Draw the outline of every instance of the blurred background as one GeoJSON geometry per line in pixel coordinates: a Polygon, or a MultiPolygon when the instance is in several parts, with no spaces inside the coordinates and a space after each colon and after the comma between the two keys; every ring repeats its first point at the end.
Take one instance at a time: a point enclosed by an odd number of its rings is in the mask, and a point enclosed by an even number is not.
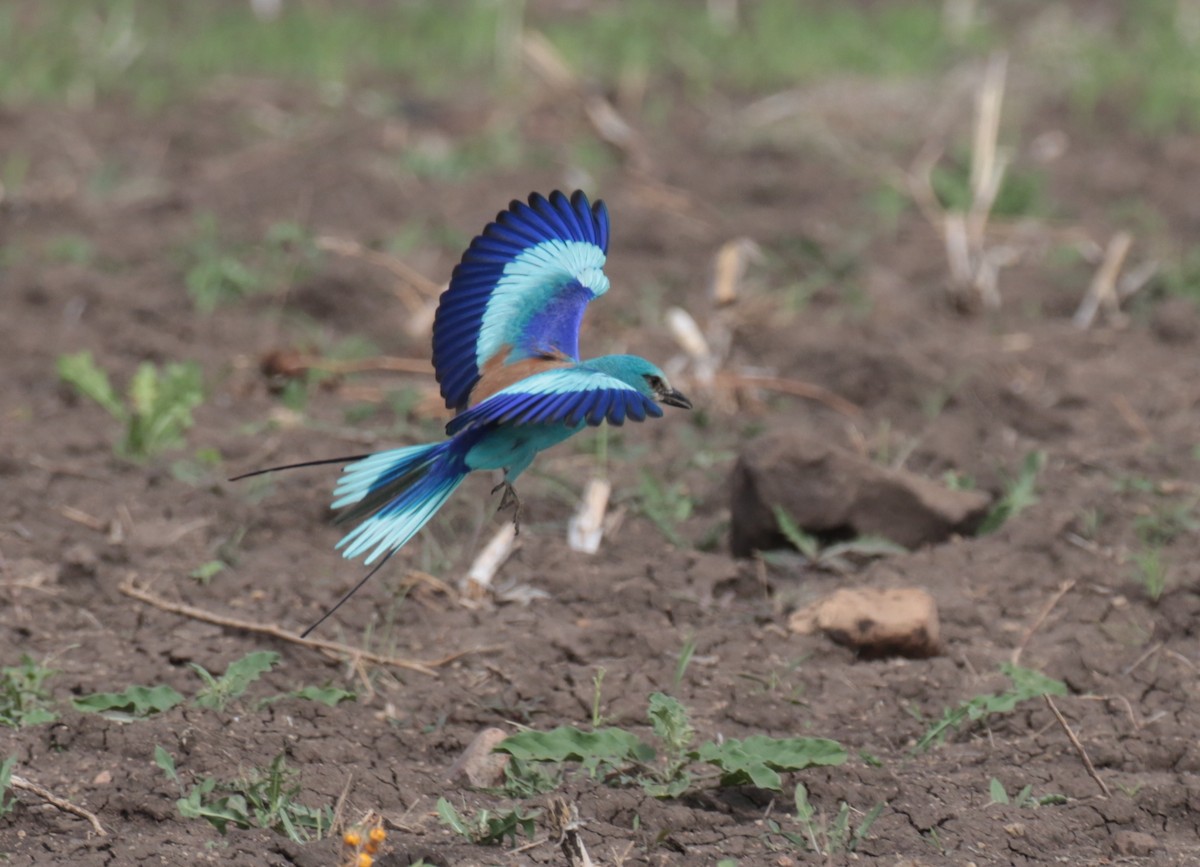
{"type": "MultiPolygon", "coordinates": [[[[524,530],[485,607],[457,586],[499,524],[488,480],[473,480],[327,628],[349,642],[434,655],[473,644],[499,648],[493,662],[446,669],[444,681],[371,679],[376,714],[311,720],[314,738],[364,729],[358,752],[307,756],[332,801],[344,762],[442,760],[497,718],[556,725],[589,706],[594,665],[606,665],[625,720],[644,721],[645,698],[689,634],[705,660],[681,686],[715,730],[786,733],[801,705],[818,727],[886,759],[994,670],[1062,579],[1071,584],[1025,657],[1083,692],[1155,697],[1134,722],[1162,711],[1163,729],[1137,731],[1161,776],[1142,780],[1123,714],[1080,700],[1067,710],[1106,742],[1108,769],[1153,798],[1108,821],[1195,843],[1182,755],[1197,725],[1181,680],[1153,687],[1147,654],[1195,659],[1198,339],[1200,332],[1200,0],[108,0],[90,3],[5,0],[0,9],[0,568],[5,574],[6,655],[59,653],[68,634],[88,648],[60,662],[81,692],[193,677],[182,661],[222,659],[256,646],[243,632],[188,627],[117,592],[132,579],[190,603],[304,627],[360,574],[337,554],[327,506],[336,468],[226,483],[250,468],[440,439],[447,416],[427,361],[435,302],[468,241],[511,200],[562,187],[605,199],[612,214],[611,291],[588,311],[580,343],[585,356],[631,351],[658,362],[697,407],[653,423],[588,433],[545,455],[522,479],[524,530]],[[986,530],[913,552],[856,543],[862,527],[816,527],[771,516],[753,534],[731,484],[740,458],[762,456],[756,436],[784,431],[845,450],[860,469],[991,504],[986,530]],[[920,584],[941,604],[947,656],[882,671],[814,637],[788,634],[783,615],[844,581],[920,584]],[[566,525],[592,476],[612,482],[600,556],[568,550],[566,525]],[[777,689],[801,671],[809,694],[777,689]],[[784,553],[742,558],[767,542],[784,553]]],[[[992,823],[967,832],[933,819],[919,828],[889,809],[878,824],[879,852],[918,854],[977,840],[1047,852],[992,823]]],[[[936,789],[952,817],[973,797],[975,758],[929,756],[915,788],[861,769],[864,791],[890,785],[919,817],[936,789]]],[[[1042,721],[999,732],[986,777],[1049,759],[1042,721]]],[[[136,816],[161,776],[131,741],[119,780],[136,816]]],[[[1032,835],[1096,826],[1085,808],[1023,815],[1032,835]]],[[[659,846],[653,809],[640,802],[619,815],[644,852],[659,846]]],[[[93,778],[30,734],[49,781],[93,778]]],[[[379,771],[359,797],[394,807],[390,771],[379,771]]],[[[281,737],[270,727],[247,734],[265,765],[281,737]]],[[[813,791],[829,810],[855,794],[835,780],[813,791]]],[[[332,675],[299,651],[289,662],[314,682],[332,675]]],[[[436,799],[432,774],[405,783],[436,799]]]]}

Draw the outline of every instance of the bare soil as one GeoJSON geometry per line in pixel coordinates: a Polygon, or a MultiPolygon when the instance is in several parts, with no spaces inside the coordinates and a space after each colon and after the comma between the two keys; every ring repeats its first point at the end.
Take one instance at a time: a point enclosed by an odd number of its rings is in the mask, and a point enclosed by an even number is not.
{"type": "MultiPolygon", "coordinates": [[[[566,185],[564,142],[589,133],[585,118],[546,99],[523,106],[521,135],[545,154],[543,165],[429,180],[404,172],[401,155],[423,139],[478,134],[486,117],[450,103],[381,118],[325,107],[309,94],[261,85],[216,89],[151,119],[117,103],[79,112],[35,107],[0,115],[0,151],[32,154],[27,181],[1,203],[0,429],[0,662],[49,658],[60,721],[3,733],[0,754],[18,756],[18,773],[95,812],[108,836],[26,792],[0,826],[6,864],[337,864],[337,840],[298,845],[268,830],[218,832],[177,812],[178,789],[153,763],[156,743],[175,756],[183,781],[236,777],[284,752],[312,806],[344,800],[345,817],[379,809],[391,827],[384,864],[565,864],[553,842],[517,850],[472,845],[440,824],[433,807],[444,796],[466,814],[512,802],[447,781],[447,768],[482,727],[590,725],[595,674],[604,670],[600,709],[609,721],[647,735],[647,695],[669,690],[691,708],[700,737],[817,735],[840,740],[852,755],[847,765],[785,776],[785,793],[706,787],[672,801],[576,775],[562,791],[586,821],[582,836],[598,864],[789,864],[815,859],[770,830],[769,819],[796,832],[790,789],[801,780],[827,822],[845,800],[859,817],[880,801],[887,805],[850,860],[898,864],[1200,864],[1200,540],[1189,526],[1163,544],[1168,586],[1156,602],[1135,578],[1140,526],[1197,499],[1200,320],[1192,304],[1144,296],[1127,322],[1079,331],[1069,322],[1094,266],[1040,259],[1001,272],[1002,309],[964,314],[948,303],[942,242],[913,208],[891,226],[864,204],[878,186],[867,169],[807,144],[735,144],[714,135],[710,116],[681,99],[666,125],[648,132],[649,171],[600,168],[598,185],[614,216],[610,294],[588,314],[584,352],[635,351],[665,363],[678,352],[661,324],[664,307],[682,305],[706,328],[722,315],[734,330],[727,367],[820,384],[863,410],[856,419],[784,393],[708,393],[682,375],[699,411],[624,429],[609,440],[616,507],[625,517],[594,557],[567,548],[566,520],[594,464],[594,432],[543,457],[520,489],[527,510],[518,550],[497,579],[511,592],[472,602],[454,589],[476,552],[500,523],[487,479],[472,479],[430,527],[317,634],[436,665],[433,674],[340,662],[311,649],[157,610],[120,592],[124,582],[226,616],[302,630],[362,574],[336,554],[328,507],[336,467],[280,475],[267,487],[222,479],[257,466],[368,451],[436,436],[440,422],[430,375],[390,373],[348,375],[313,390],[302,417],[285,409],[258,362],[275,349],[315,352],[364,336],[389,356],[428,357],[428,336],[396,293],[397,278],[369,260],[330,254],[283,286],[202,315],[182,285],[197,213],[215,213],[225,238],[252,247],[280,220],[373,247],[415,225],[432,239],[401,256],[436,282],[446,279],[463,242],[511,198],[566,185]],[[886,557],[843,575],[788,561],[737,560],[728,555],[728,477],[737,451],[776,427],[804,430],[936,479],[951,469],[997,495],[1030,451],[1046,452],[1036,503],[991,534],[886,557]],[[121,385],[141,361],[198,361],[210,390],[185,449],[139,466],[113,457],[116,422],[59,382],[56,357],[87,348],[121,385]],[[944,652],[928,660],[865,660],[819,636],[788,633],[789,611],[842,586],[922,586],[939,602],[944,652]],[[70,710],[69,696],[163,682],[191,696],[201,684],[187,662],[215,671],[261,648],[281,652],[284,661],[227,713],[186,705],[128,725],[70,710]],[[923,754],[911,747],[948,706],[1006,687],[998,666],[1014,658],[1069,685],[1057,704],[1112,794],[1106,798],[1048,707],[1037,700],[963,729],[923,754]],[[768,264],[752,266],[741,301],[719,315],[709,299],[710,262],[720,244],[745,235],[772,252],[768,264]],[[637,506],[644,472],[695,502],[673,545],[637,506]],[[326,682],[357,690],[358,699],[333,708],[290,699],[257,710],[250,699],[326,682]],[[220,450],[221,468],[181,482],[171,464],[203,447],[220,450]],[[1063,794],[1066,803],[1038,807],[989,804],[993,777],[1010,793],[1063,794]],[[65,232],[89,238],[96,255],[81,264],[48,253],[65,232]],[[406,383],[424,398],[400,414],[379,396],[406,383]],[[232,564],[203,584],[188,573],[216,557],[232,564]],[[693,638],[696,654],[675,686],[678,653],[693,638]],[[1126,831],[1149,835],[1156,849],[1128,848],[1126,831]],[[780,299],[803,280],[808,300],[791,306],[780,299]],[[102,190],[93,180],[107,166],[118,180],[102,190]],[[407,578],[431,571],[446,584],[407,578]]],[[[1066,131],[1066,153],[1042,165],[1057,225],[1081,226],[1103,243],[1114,229],[1113,196],[1142,195],[1175,238],[1196,238],[1195,143],[1110,135],[1048,106],[1028,113],[1018,139],[1066,131]]],[[[890,159],[907,164],[920,139],[898,130],[890,159]]],[[[869,129],[836,128],[856,148],[882,148],[869,129]]]]}

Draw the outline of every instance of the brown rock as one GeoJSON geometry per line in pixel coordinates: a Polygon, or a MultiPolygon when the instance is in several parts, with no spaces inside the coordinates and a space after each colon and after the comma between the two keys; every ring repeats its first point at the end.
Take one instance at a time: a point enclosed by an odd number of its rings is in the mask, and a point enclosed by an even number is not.
{"type": "Polygon", "coordinates": [[[1116,853],[1122,856],[1148,856],[1161,847],[1159,841],[1153,836],[1147,833],[1128,830],[1120,830],[1113,835],[1113,846],[1116,853]]]}
{"type": "Polygon", "coordinates": [[[895,655],[917,658],[933,656],[939,652],[940,629],[936,602],[927,591],[914,588],[881,589],[860,588],[839,590],[830,596],[794,613],[789,620],[789,626],[794,632],[807,633],[820,630],[836,643],[852,647],[864,655],[873,658],[895,655]]]}
{"type": "Polygon", "coordinates": [[[509,758],[507,754],[493,752],[494,748],[507,737],[507,733],[499,728],[491,727],[480,731],[450,768],[447,775],[449,780],[453,782],[464,781],[475,788],[493,788],[502,784],[509,758]]]}
{"type": "Polygon", "coordinates": [[[852,453],[806,435],[783,431],[762,436],[745,447],[734,469],[731,482],[732,528],[731,547],[735,556],[748,556],[756,550],[782,547],[787,544],[778,527],[775,510],[781,507],[802,529],[813,534],[878,535],[909,548],[940,542],[954,533],[969,533],[980,523],[990,504],[990,497],[982,492],[953,490],[909,472],[880,467],[852,453]]]}

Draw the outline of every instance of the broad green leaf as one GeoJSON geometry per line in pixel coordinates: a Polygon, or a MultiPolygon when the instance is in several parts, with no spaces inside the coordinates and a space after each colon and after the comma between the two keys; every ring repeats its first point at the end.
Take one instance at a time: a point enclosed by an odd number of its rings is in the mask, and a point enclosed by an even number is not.
{"type": "Polygon", "coordinates": [[[645,762],[653,760],[654,750],[631,733],[622,729],[610,727],[588,732],[569,726],[563,726],[548,732],[522,732],[508,737],[495,748],[522,760],[551,762],[578,761],[594,769],[600,762],[621,763],[632,761],[645,762]]]}
{"type": "Polygon", "coordinates": [[[439,797],[436,807],[441,822],[457,833],[468,838],[472,837],[471,830],[462,819],[452,804],[445,797],[439,797]]]}
{"type": "Polygon", "coordinates": [[[998,779],[993,777],[990,781],[989,786],[989,793],[993,804],[1009,804],[1009,798],[1003,785],[998,779]]]}
{"type": "Polygon", "coordinates": [[[158,396],[158,371],[151,362],[143,362],[137,369],[128,386],[128,396],[130,404],[136,414],[142,416],[149,416],[154,413],[158,396]]]}
{"type": "Polygon", "coordinates": [[[58,360],[58,371],[61,378],[72,386],[81,394],[99,404],[114,417],[120,420],[127,419],[127,412],[116,395],[105,372],[96,365],[90,352],[83,351],[76,354],[60,356],[58,360]]]}
{"type": "Polygon", "coordinates": [[[777,790],[781,788],[782,781],[777,772],[800,770],[808,767],[843,764],[847,758],[847,753],[841,745],[832,740],[816,738],[800,738],[778,739],[756,734],[744,739],[729,739],[720,743],[706,742],[690,754],[693,759],[714,765],[723,772],[722,783],[726,785],[743,785],[748,783],[758,787],[777,790]]]}
{"type": "Polygon", "coordinates": [[[175,762],[172,756],[160,745],[156,745],[154,755],[156,765],[165,772],[169,779],[175,782],[179,780],[176,770],[175,762]]]}
{"type": "Polygon", "coordinates": [[[287,695],[298,698],[318,702],[330,707],[334,707],[344,701],[356,701],[356,693],[331,686],[323,687],[307,686],[290,693],[287,695]]]}
{"type": "Polygon", "coordinates": [[[274,666],[280,660],[280,654],[269,651],[253,652],[230,664],[225,673],[220,678],[215,678],[201,666],[192,662],[191,666],[206,682],[205,688],[195,696],[194,702],[198,707],[221,710],[232,700],[241,696],[251,684],[274,666]]]}
{"type": "Polygon", "coordinates": [[[132,686],[120,693],[96,693],[72,700],[73,707],[82,712],[100,713],[112,719],[123,720],[134,719],[165,711],[181,703],[184,699],[180,693],[165,684],[153,687],[132,686]]]}

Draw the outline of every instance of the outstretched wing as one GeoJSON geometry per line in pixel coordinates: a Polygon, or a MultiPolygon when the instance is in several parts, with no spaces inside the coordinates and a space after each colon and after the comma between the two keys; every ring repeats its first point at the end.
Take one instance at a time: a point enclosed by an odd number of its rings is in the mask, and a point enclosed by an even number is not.
{"type": "Polygon", "coordinates": [[[648,417],[662,417],[663,411],[654,401],[620,380],[605,373],[580,367],[570,367],[549,370],[534,374],[500,391],[455,417],[446,427],[447,434],[452,435],[466,428],[496,422],[512,425],[540,424],[597,425],[605,421],[619,426],[628,418],[639,422],[648,417]]]}
{"type": "Polygon", "coordinates": [[[433,327],[433,363],[447,407],[461,411],[471,404],[471,394],[486,368],[492,372],[524,359],[551,358],[578,360],[578,332],[586,304],[609,289],[609,281],[603,272],[609,237],[608,213],[602,201],[590,206],[586,195],[577,191],[569,198],[556,190],[548,198],[532,193],[527,204],[515,201],[474,239],[454,272],[447,291],[441,296],[433,327]]]}

